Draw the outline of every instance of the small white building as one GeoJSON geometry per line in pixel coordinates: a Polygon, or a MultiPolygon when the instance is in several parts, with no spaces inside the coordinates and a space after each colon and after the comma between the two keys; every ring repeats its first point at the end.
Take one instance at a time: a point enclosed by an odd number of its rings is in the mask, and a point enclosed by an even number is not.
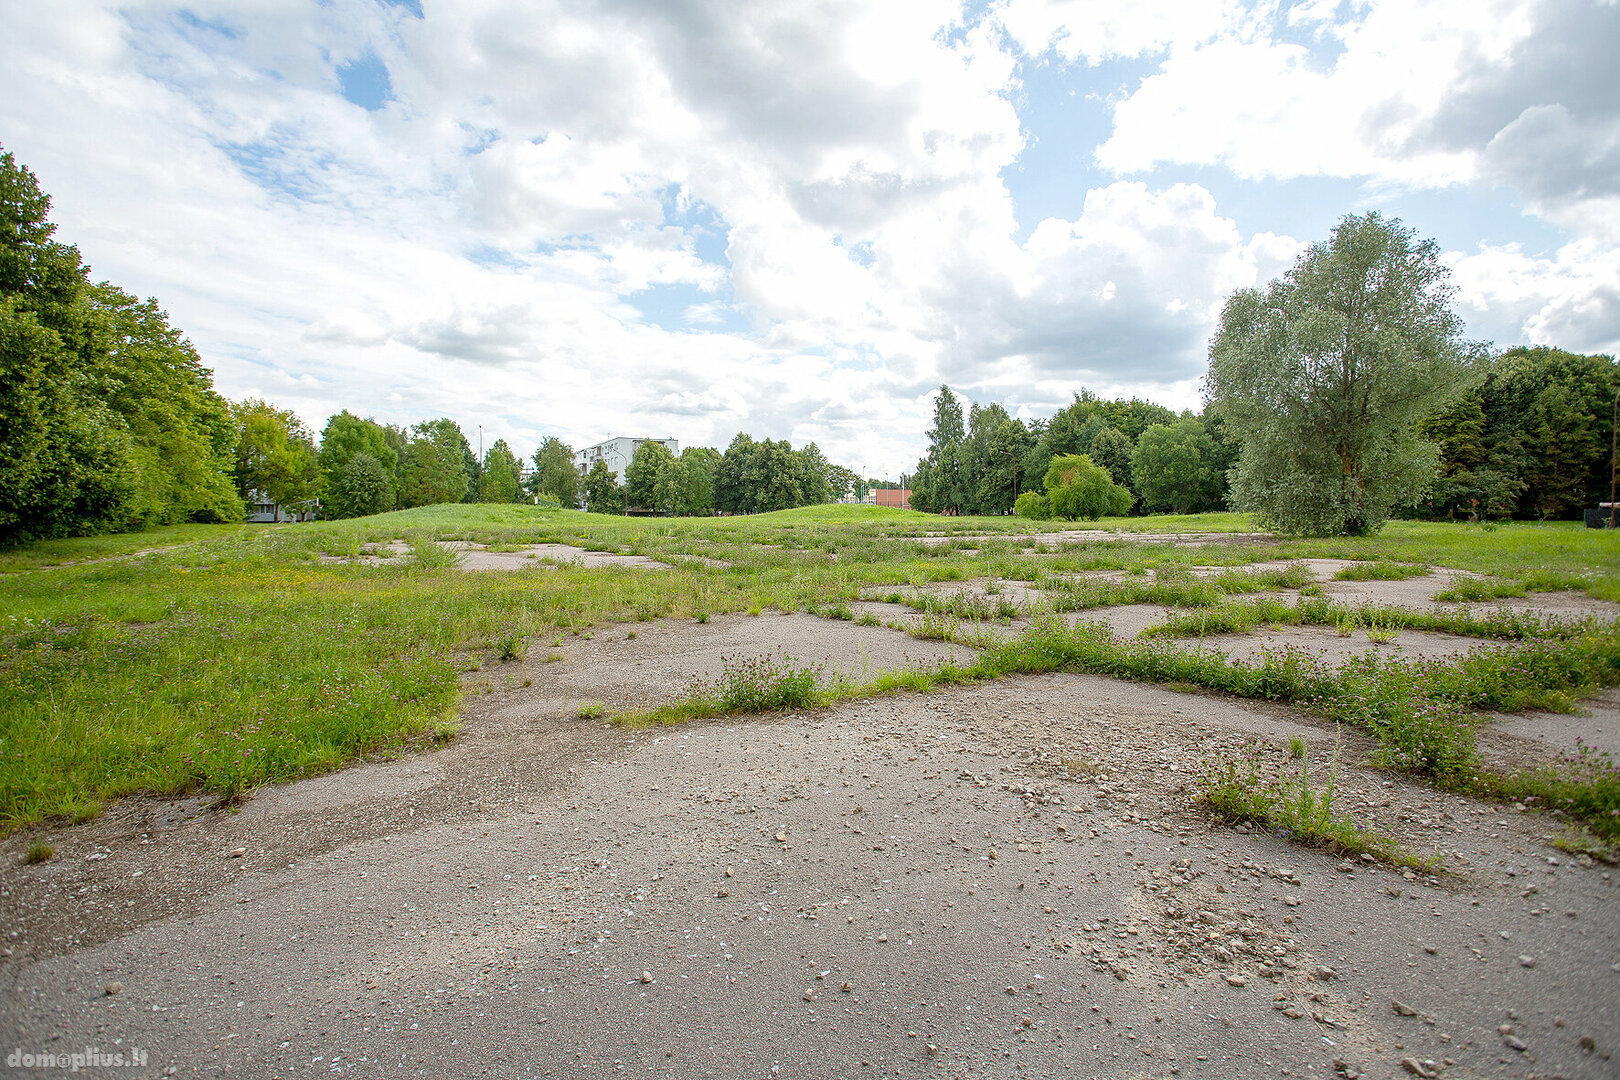
{"type": "Polygon", "coordinates": [[[616,473],[622,482],[637,450],[645,442],[657,442],[666,447],[672,455],[679,456],[678,441],[672,438],[655,439],[648,437],[617,437],[575,452],[574,460],[577,471],[582,478],[587,474],[597,461],[604,461],[609,469],[616,473]]]}

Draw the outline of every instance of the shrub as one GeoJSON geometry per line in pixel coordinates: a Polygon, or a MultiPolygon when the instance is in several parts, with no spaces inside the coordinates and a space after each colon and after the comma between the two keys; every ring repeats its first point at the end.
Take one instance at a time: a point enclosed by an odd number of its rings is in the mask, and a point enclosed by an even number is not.
{"type": "Polygon", "coordinates": [[[1046,496],[1038,492],[1027,491],[1019,495],[1014,506],[1016,516],[1030,520],[1042,521],[1052,519],[1052,507],[1046,496]]]}

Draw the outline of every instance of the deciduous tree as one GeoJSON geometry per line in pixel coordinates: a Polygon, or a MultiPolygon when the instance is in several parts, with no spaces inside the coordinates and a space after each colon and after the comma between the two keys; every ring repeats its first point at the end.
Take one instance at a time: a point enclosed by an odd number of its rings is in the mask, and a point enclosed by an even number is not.
{"type": "Polygon", "coordinates": [[[531,481],[532,493],[553,500],[564,508],[573,509],[579,501],[580,477],[576,468],[572,449],[556,437],[547,437],[533,456],[534,472],[531,481]]]}
{"type": "Polygon", "coordinates": [[[623,514],[625,507],[624,489],[618,482],[617,473],[609,468],[604,460],[596,460],[585,477],[584,494],[588,512],[603,514],[623,514]]]}
{"type": "Polygon", "coordinates": [[[1419,433],[1419,424],[1458,388],[1470,371],[1438,246],[1399,223],[1371,213],[1343,218],[1328,241],[1312,246],[1286,275],[1262,290],[1241,289],[1226,302],[1210,352],[1209,401],[1240,440],[1241,452],[1232,480],[1232,500],[1267,526],[1290,534],[1365,534],[1379,528],[1397,504],[1413,504],[1436,474],[1439,450],[1419,433]]]}

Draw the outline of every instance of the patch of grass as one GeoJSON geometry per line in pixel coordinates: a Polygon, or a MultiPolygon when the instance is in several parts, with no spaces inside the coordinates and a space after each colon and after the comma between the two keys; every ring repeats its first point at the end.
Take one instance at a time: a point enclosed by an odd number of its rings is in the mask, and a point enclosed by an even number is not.
{"type": "Polygon", "coordinates": [[[723,673],[712,681],[696,681],[682,699],[652,709],[627,713],[617,718],[619,722],[635,726],[653,723],[671,724],[695,718],[751,714],[824,705],[848,693],[850,688],[838,683],[826,688],[821,685],[821,666],[807,667],[787,655],[768,655],[722,658],[723,673]]]}
{"type": "Polygon", "coordinates": [[[604,716],[605,708],[600,702],[587,702],[579,705],[577,711],[578,717],[582,719],[596,719],[604,716]]]}
{"type": "Polygon", "coordinates": [[[1527,590],[1525,583],[1521,581],[1466,578],[1468,579],[1454,579],[1449,587],[1435,593],[1433,599],[1439,602],[1478,602],[1504,598],[1525,597],[1527,590]]]}
{"type": "Polygon", "coordinates": [[[496,652],[499,659],[504,662],[510,662],[522,660],[527,655],[529,648],[529,640],[526,635],[515,633],[509,633],[499,638],[496,644],[496,652]]]}
{"type": "Polygon", "coordinates": [[[1620,852],[1615,845],[1602,842],[1592,832],[1578,826],[1572,826],[1564,829],[1550,838],[1549,843],[1553,846],[1574,855],[1582,855],[1612,865],[1620,863],[1620,852]]]}
{"type": "Polygon", "coordinates": [[[0,575],[67,566],[93,560],[114,558],[203,541],[233,538],[249,530],[280,528],[276,526],[251,526],[243,524],[211,525],[183,524],[132,532],[40,541],[16,546],[0,547],[0,575]]]}
{"type": "Polygon", "coordinates": [[[424,533],[416,533],[407,538],[415,567],[425,570],[440,570],[454,568],[462,562],[463,556],[460,551],[446,547],[424,533]]]}
{"type": "Polygon", "coordinates": [[[1565,815],[1583,823],[1602,842],[1612,845],[1620,843],[1620,769],[1607,752],[1598,751],[1578,739],[1576,749],[1549,766],[1506,774],[1483,775],[1477,780],[1476,789],[1482,795],[1521,802],[1531,808],[1565,815]]]}
{"type": "Polygon", "coordinates": [[[1393,562],[1385,560],[1376,560],[1367,562],[1361,562],[1343,568],[1333,575],[1335,580],[1354,581],[1378,580],[1383,581],[1398,581],[1431,574],[1431,569],[1426,565],[1393,562]]]}
{"type": "Polygon", "coordinates": [[[1200,637],[1213,634],[1246,632],[1261,624],[1333,626],[1342,637],[1363,630],[1382,633],[1409,629],[1496,640],[1570,639],[1599,629],[1605,624],[1595,619],[1571,619],[1503,608],[1481,613],[1464,608],[1419,610],[1370,603],[1345,605],[1303,595],[1295,604],[1269,598],[1241,601],[1229,601],[1169,618],[1140,632],[1142,637],[1200,637]]]}
{"type": "Polygon", "coordinates": [[[34,865],[46,862],[53,858],[55,853],[54,849],[51,845],[41,842],[37,842],[30,846],[23,859],[25,865],[34,865]]]}
{"type": "Polygon", "coordinates": [[[1397,841],[1358,824],[1337,809],[1336,760],[1330,765],[1325,783],[1319,790],[1312,784],[1308,759],[1303,754],[1293,755],[1289,761],[1269,768],[1259,747],[1240,758],[1226,757],[1207,764],[1199,780],[1203,802],[1218,820],[1254,824],[1288,841],[1353,856],[1366,854],[1391,865],[1404,866],[1429,874],[1439,870],[1439,856],[1419,857],[1405,850],[1397,841]]]}
{"type": "Polygon", "coordinates": [[[1281,600],[1263,598],[1251,602],[1218,604],[1175,616],[1140,632],[1140,637],[1203,637],[1211,635],[1245,633],[1261,625],[1292,623],[1299,621],[1295,607],[1281,600]]]}

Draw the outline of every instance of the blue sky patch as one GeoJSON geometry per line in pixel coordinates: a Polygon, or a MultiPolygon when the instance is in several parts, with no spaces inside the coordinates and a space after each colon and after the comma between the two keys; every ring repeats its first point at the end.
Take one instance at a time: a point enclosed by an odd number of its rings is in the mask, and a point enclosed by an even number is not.
{"type": "Polygon", "coordinates": [[[380,110],[392,97],[392,86],[387,67],[374,52],[368,51],[362,57],[342,63],[337,69],[342,96],[351,102],[369,111],[380,110]]]}

